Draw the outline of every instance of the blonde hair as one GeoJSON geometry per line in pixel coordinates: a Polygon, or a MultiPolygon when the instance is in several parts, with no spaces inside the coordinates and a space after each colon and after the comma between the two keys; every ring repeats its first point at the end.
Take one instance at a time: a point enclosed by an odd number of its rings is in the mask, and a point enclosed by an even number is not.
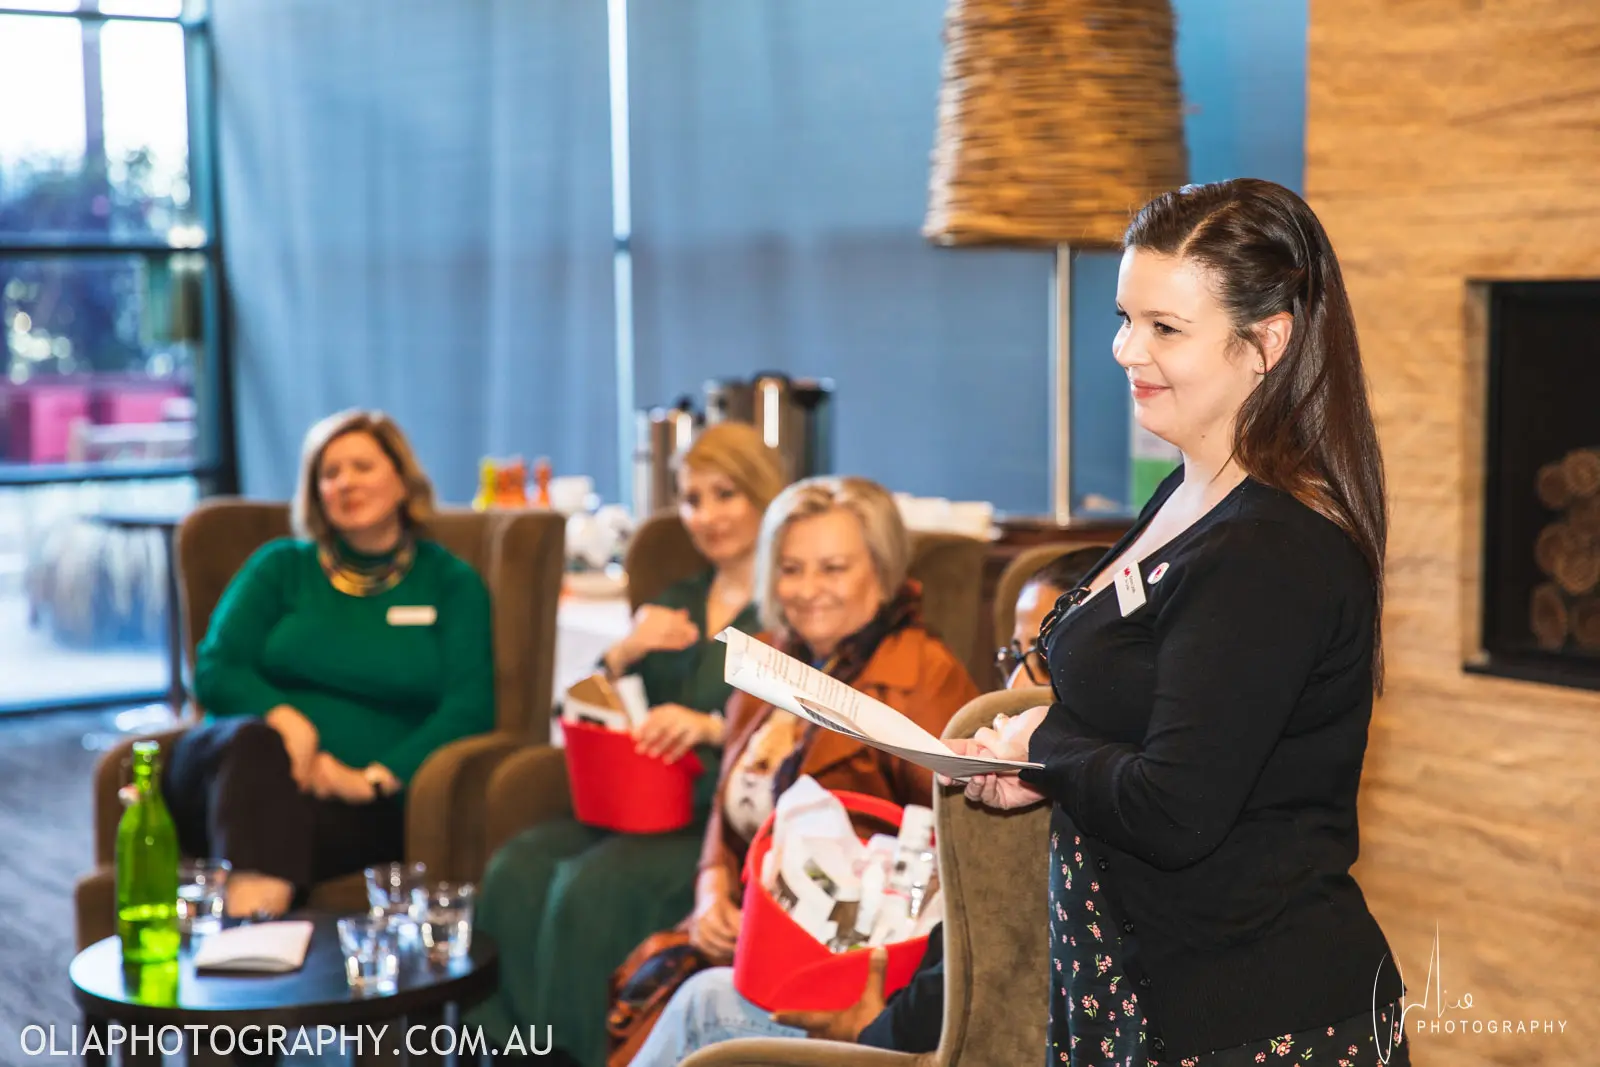
{"type": "Polygon", "coordinates": [[[838,509],[850,513],[858,522],[885,598],[893,597],[906,579],[911,554],[910,539],[893,496],[883,487],[870,479],[851,476],[818,476],[795,482],[778,495],[766,509],[759,538],[756,565],[756,586],[759,591],[761,621],[766,628],[788,635],[789,629],[776,596],[779,548],[783,537],[794,523],[838,509]]]}
{"type": "Polygon", "coordinates": [[[310,428],[303,440],[298,484],[292,504],[292,525],[297,536],[325,545],[330,544],[333,534],[318,491],[319,471],[324,452],[335,439],[354,433],[363,433],[370,437],[389,458],[406,488],[406,497],[400,506],[402,525],[413,534],[426,534],[426,524],[436,511],[434,490],[430,479],[416,458],[407,438],[394,421],[382,411],[352,408],[325,417],[310,428]]]}
{"type": "Polygon", "coordinates": [[[750,500],[758,511],[764,511],[787,483],[781,458],[775,450],[766,445],[759,431],[747,423],[727,421],[708,426],[676,460],[677,469],[691,468],[700,471],[713,471],[726,476],[740,493],[750,500]]]}

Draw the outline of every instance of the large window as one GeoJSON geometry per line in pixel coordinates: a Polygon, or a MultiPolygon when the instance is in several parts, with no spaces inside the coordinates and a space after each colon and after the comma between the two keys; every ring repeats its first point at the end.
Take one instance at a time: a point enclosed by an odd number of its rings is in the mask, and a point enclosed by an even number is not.
{"type": "Polygon", "coordinates": [[[157,697],[167,692],[166,554],[159,522],[182,515],[204,490],[233,482],[224,437],[219,265],[211,188],[209,45],[204,9],[196,0],[0,0],[0,215],[0,666],[0,710],[157,697]]]}

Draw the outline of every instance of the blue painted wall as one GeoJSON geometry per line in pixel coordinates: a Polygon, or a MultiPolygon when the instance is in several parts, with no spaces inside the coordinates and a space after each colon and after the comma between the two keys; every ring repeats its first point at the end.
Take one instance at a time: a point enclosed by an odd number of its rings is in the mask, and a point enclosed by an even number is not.
{"type": "MultiPolygon", "coordinates": [[[[1303,192],[1308,8],[1306,0],[1176,0],[1179,72],[1188,110],[1185,129],[1190,158],[1190,181],[1200,183],[1244,176],[1266,178],[1303,192]]],[[[1114,313],[1117,255],[1094,252],[1077,257],[1073,292],[1074,486],[1077,495],[1096,493],[1119,501],[1127,499],[1130,411],[1124,376],[1111,357],[1110,343],[1118,324],[1114,313]]],[[[1039,509],[1043,510],[1045,487],[1041,487],[1039,509]]]]}

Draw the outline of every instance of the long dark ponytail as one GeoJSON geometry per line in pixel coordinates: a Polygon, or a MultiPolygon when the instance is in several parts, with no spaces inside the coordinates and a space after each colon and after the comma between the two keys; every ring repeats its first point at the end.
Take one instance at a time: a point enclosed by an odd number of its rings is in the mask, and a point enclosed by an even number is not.
{"type": "Polygon", "coordinates": [[[1294,321],[1285,353],[1243,404],[1235,426],[1234,458],[1251,477],[1290,494],[1340,527],[1356,544],[1370,567],[1376,598],[1374,625],[1374,687],[1381,692],[1383,673],[1381,625],[1387,523],[1383,463],[1369,405],[1355,322],[1335,253],[1323,227],[1307,204],[1291,190],[1262,179],[1238,179],[1186,187],[1160,195],[1140,209],[1125,233],[1124,246],[1193,260],[1207,271],[1243,345],[1257,346],[1253,325],[1271,316],[1288,311],[1294,321]]]}

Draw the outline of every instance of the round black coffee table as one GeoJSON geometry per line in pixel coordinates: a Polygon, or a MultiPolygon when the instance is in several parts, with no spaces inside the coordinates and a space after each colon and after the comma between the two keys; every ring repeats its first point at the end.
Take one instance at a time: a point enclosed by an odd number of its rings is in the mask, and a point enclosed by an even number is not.
{"type": "Polygon", "coordinates": [[[175,967],[176,991],[172,992],[173,969],[124,967],[117,937],[106,938],[80,952],[69,965],[74,996],[85,1017],[85,1033],[75,1039],[87,1065],[109,1062],[88,1044],[108,1048],[118,1025],[129,1035],[117,1045],[125,1065],[159,1064],[183,1042],[215,1057],[271,1051],[270,1038],[276,1032],[289,1050],[300,1027],[309,1028],[309,1041],[323,1041],[323,1052],[349,1054],[356,1065],[438,1063],[458,1046],[464,1031],[443,1027],[448,1005],[464,1009],[486,998],[494,989],[498,970],[496,950],[486,937],[474,936],[469,956],[440,967],[429,965],[418,950],[403,954],[395,993],[359,996],[348,988],[334,914],[298,913],[287,918],[312,920],[314,929],[302,969],[286,974],[195,972],[190,948],[185,946],[175,967]],[[94,1027],[103,1037],[90,1043],[87,1031],[94,1027]],[[344,1034],[344,1045],[331,1043],[344,1034]]]}

